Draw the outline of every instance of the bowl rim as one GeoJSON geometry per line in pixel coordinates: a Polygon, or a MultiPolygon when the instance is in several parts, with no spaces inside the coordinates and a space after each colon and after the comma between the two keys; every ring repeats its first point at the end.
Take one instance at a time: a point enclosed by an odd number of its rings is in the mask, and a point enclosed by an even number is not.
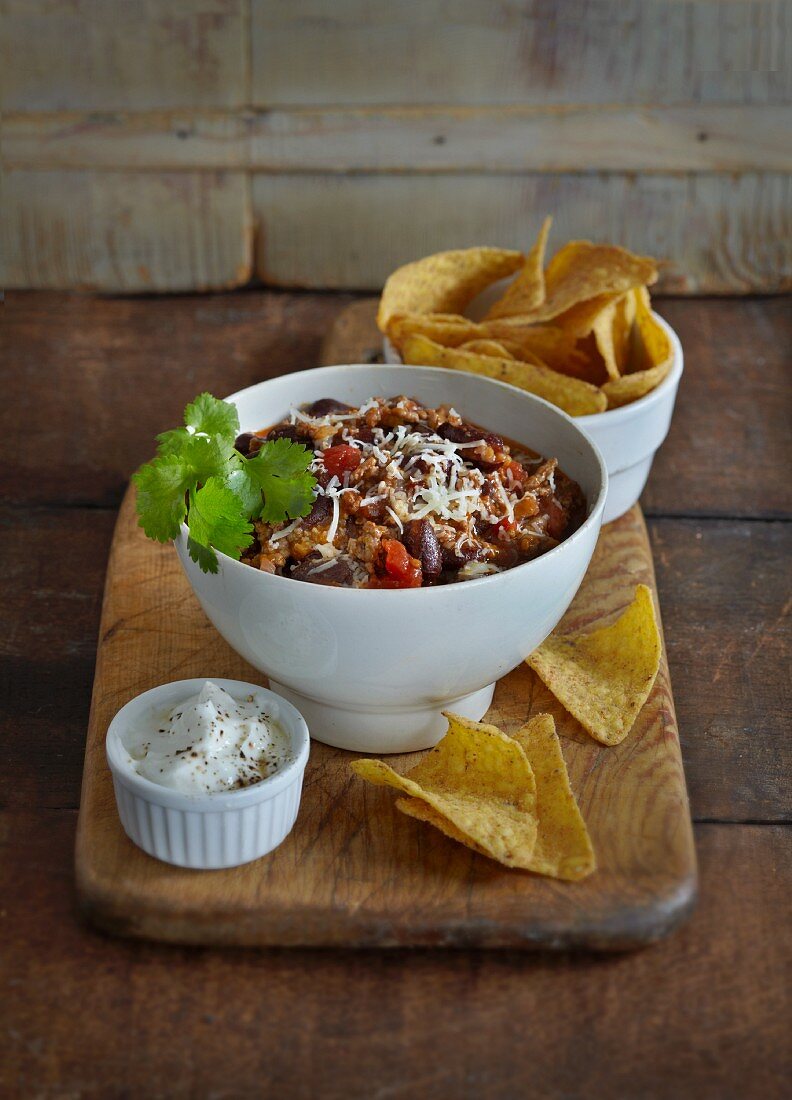
{"type": "Polygon", "coordinates": [[[268,688],[249,682],[221,677],[204,676],[165,682],[134,696],[116,712],[108,726],[105,742],[107,763],[114,777],[143,798],[167,808],[197,812],[220,812],[224,810],[237,809],[268,800],[278,795],[305,771],[310,752],[310,738],[308,726],[300,711],[289,701],[268,688]],[[279,705],[279,721],[289,736],[294,754],[286,765],[254,785],[234,790],[195,794],[183,792],[157,783],[140,774],[129,764],[127,752],[121,740],[121,727],[126,728],[132,711],[141,708],[146,711],[156,704],[157,697],[166,694],[177,695],[175,688],[183,689],[183,700],[197,693],[208,679],[236,698],[243,693],[264,695],[279,705]]]}
{"type": "MultiPolygon", "coordinates": [[[[584,521],[574,533],[555,547],[540,556],[499,573],[471,579],[453,585],[455,592],[460,586],[468,591],[486,584],[503,583],[505,579],[529,569],[536,569],[548,558],[566,553],[588,533],[593,525],[600,525],[608,490],[608,475],[605,462],[597,444],[576,422],[579,418],[573,418],[551,403],[533,394],[501,381],[473,375],[482,384],[498,387],[527,401],[545,408],[553,415],[569,423],[593,456],[599,472],[599,490],[584,521]]],[[[232,402],[261,387],[291,378],[316,377],[328,370],[338,368],[346,370],[376,372],[384,367],[411,372],[440,372],[458,379],[460,372],[442,367],[409,366],[402,364],[332,364],[266,379],[227,396],[224,400],[232,402]]],[[[332,599],[339,593],[377,594],[376,599],[414,599],[420,593],[422,598],[439,598],[438,594],[448,595],[450,584],[408,589],[376,589],[344,588],[325,585],[310,585],[311,591],[323,593],[318,599],[332,599]]],[[[218,551],[217,555],[223,569],[241,569],[261,578],[262,583],[280,583],[287,581],[305,586],[303,582],[257,570],[218,551]]],[[[182,543],[187,554],[188,527],[183,521],[178,541],[182,543]]]]}
{"type": "MultiPolygon", "coordinates": [[[[622,406],[571,418],[574,422],[583,424],[588,427],[609,424],[615,425],[620,421],[626,421],[658,402],[678,385],[684,369],[684,354],[680,338],[668,321],[652,309],[652,315],[669,337],[673,351],[671,367],[665,378],[652,390],[641,398],[622,406]]],[[[398,352],[386,334],[382,334],[383,351],[387,357],[389,350],[398,357],[398,352]]],[[[399,358],[399,363],[386,363],[390,366],[404,365],[399,358]]]]}

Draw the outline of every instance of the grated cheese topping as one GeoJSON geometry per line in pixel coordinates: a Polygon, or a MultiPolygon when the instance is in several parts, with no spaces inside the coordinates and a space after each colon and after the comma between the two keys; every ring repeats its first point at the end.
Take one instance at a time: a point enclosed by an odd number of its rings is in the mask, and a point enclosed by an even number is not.
{"type": "MultiPolygon", "coordinates": [[[[474,464],[476,452],[489,446],[485,438],[457,442],[444,438],[435,431],[415,430],[413,425],[405,422],[393,428],[372,427],[362,439],[345,422],[363,419],[368,411],[390,404],[384,398],[373,398],[351,413],[331,412],[323,416],[312,416],[295,407],[290,410],[289,423],[306,422],[314,428],[314,455],[310,468],[318,475],[324,470],[323,453],[336,438],[360,452],[361,466],[367,462],[366,478],[369,482],[373,462],[378,483],[361,492],[361,504],[370,505],[384,502],[384,510],[401,533],[406,522],[431,518],[437,531],[448,525],[455,552],[459,555],[466,545],[477,546],[475,522],[495,525],[505,520],[511,526],[515,521],[514,506],[524,493],[524,486],[514,476],[510,466],[486,474],[474,464]]],[[[327,497],[332,507],[324,548],[332,552],[312,572],[328,569],[338,553],[333,546],[342,516],[340,498],[345,493],[357,491],[354,472],[344,472],[342,481],[334,475],[325,486],[318,483],[314,494],[327,497]]],[[[299,519],[271,533],[269,540],[273,543],[288,536],[300,523],[299,519]]],[[[519,455],[521,465],[536,465],[544,460],[519,455]]],[[[480,574],[495,567],[479,561],[480,574]]],[[[552,473],[547,480],[552,493],[556,490],[552,473]]],[[[459,419],[453,409],[447,415],[459,419]]],[[[499,535],[508,537],[502,528],[499,535]]]]}

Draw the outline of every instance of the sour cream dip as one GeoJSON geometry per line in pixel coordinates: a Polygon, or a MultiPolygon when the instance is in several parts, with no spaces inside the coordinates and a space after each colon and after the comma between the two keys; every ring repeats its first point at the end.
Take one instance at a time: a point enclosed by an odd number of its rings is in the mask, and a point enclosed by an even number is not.
{"type": "Polygon", "coordinates": [[[206,681],[198,693],[160,714],[153,712],[147,721],[128,729],[120,738],[128,754],[132,769],[150,781],[185,794],[202,795],[244,788],[259,783],[293,759],[288,735],[268,711],[265,694],[258,698],[254,693],[241,702],[211,681],[206,681]]]}

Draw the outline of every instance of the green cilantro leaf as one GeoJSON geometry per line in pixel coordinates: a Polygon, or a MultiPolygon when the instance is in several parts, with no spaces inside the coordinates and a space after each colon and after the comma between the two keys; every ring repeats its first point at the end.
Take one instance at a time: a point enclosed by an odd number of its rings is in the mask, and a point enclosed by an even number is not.
{"type": "Polygon", "coordinates": [[[255,457],[247,460],[233,448],[240,421],[235,407],[204,392],[185,408],[185,426],[159,434],[157,456],[132,476],[138,492],[136,505],[141,526],[149,537],[164,542],[177,537],[186,517],[189,530],[188,548],[191,557],[206,572],[218,572],[216,550],[236,559],[252,541],[252,526],[249,520],[260,517],[271,524],[306,515],[312,506],[316,480],[308,469],[313,455],[302,446],[285,439],[266,442],[255,457]]]}
{"type": "Polygon", "coordinates": [[[178,452],[180,458],[193,469],[195,482],[203,483],[212,477],[222,477],[228,469],[229,458],[234,452],[223,440],[202,436],[188,435],[178,452]]]}
{"type": "Polygon", "coordinates": [[[184,417],[185,425],[195,431],[233,443],[239,431],[239,420],[236,407],[230,403],[220,400],[205,392],[201,394],[186,407],[184,417]]]}
{"type": "Polygon", "coordinates": [[[205,571],[217,572],[217,565],[214,549],[238,560],[242,550],[252,543],[252,526],[245,515],[240,498],[217,478],[212,477],[198,490],[190,493],[190,504],[188,517],[189,539],[188,547],[190,555],[205,571]]]}
{"type": "Polygon", "coordinates": [[[255,457],[248,460],[243,464],[242,471],[249,480],[248,490],[243,495],[246,500],[251,499],[256,486],[265,499],[258,513],[265,522],[273,523],[306,515],[312,507],[314,496],[315,477],[308,469],[313,456],[306,448],[287,439],[283,438],[266,442],[255,457]]]}
{"type": "Polygon", "coordinates": [[[247,468],[249,461],[243,460],[237,464],[232,462],[224,478],[224,484],[237,495],[242,503],[246,516],[254,519],[259,517],[262,509],[262,489],[256,478],[248,473],[247,468]]]}
{"type": "Polygon", "coordinates": [[[131,478],[137,489],[136,509],[142,526],[147,536],[161,542],[166,542],[176,537],[186,513],[185,495],[194,481],[194,471],[191,465],[185,462],[176,454],[159,456],[139,469],[131,478]]]}
{"type": "Polygon", "coordinates": [[[185,427],[178,428],[169,430],[159,434],[156,438],[158,444],[157,449],[158,455],[164,455],[179,454],[192,437],[185,427]]]}

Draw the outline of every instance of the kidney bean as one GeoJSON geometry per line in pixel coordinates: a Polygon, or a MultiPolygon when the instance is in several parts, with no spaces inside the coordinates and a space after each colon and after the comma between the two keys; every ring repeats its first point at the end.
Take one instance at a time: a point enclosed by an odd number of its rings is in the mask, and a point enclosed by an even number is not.
{"type": "Polygon", "coordinates": [[[358,514],[362,518],[376,523],[380,523],[385,519],[387,507],[387,501],[383,499],[361,504],[358,514]]]}
{"type": "Polygon", "coordinates": [[[309,527],[323,523],[329,520],[333,512],[333,507],[330,498],[324,494],[320,494],[315,497],[311,510],[301,521],[301,525],[309,527]]]}
{"type": "Polygon", "coordinates": [[[309,416],[318,417],[322,417],[332,413],[346,413],[352,411],[350,406],[335,399],[329,398],[324,398],[316,401],[311,404],[307,411],[309,416]]]}
{"type": "Polygon", "coordinates": [[[469,443],[483,438],[483,434],[466,426],[456,426],[449,423],[443,423],[436,429],[438,435],[445,439],[455,443],[469,443]]]}
{"type": "Polygon", "coordinates": [[[321,561],[321,555],[312,553],[301,562],[292,567],[290,574],[291,578],[309,583],[324,585],[343,586],[349,585],[353,576],[351,566],[345,561],[337,561],[327,568],[317,573],[312,572],[321,561]]]}
{"type": "MultiPolygon", "coordinates": [[[[483,432],[471,427],[453,425],[448,422],[438,427],[437,432],[443,438],[455,443],[471,443],[481,440],[491,448],[497,456],[502,455],[505,445],[501,437],[494,433],[483,432]]],[[[480,458],[468,450],[465,455],[466,460],[484,472],[488,472],[501,466],[502,458],[498,456],[494,462],[480,458]]]]}
{"type": "Polygon", "coordinates": [[[288,439],[294,442],[310,446],[310,438],[299,425],[290,425],[279,425],[271,429],[268,433],[266,438],[270,441],[283,438],[288,439]]]}
{"type": "Polygon", "coordinates": [[[413,557],[420,560],[423,574],[428,577],[437,577],[443,570],[443,553],[434,530],[428,519],[413,520],[405,526],[403,541],[413,557]]]}
{"type": "Polygon", "coordinates": [[[252,457],[259,449],[264,440],[250,432],[244,432],[237,437],[234,445],[236,450],[246,457],[252,457]]]}

